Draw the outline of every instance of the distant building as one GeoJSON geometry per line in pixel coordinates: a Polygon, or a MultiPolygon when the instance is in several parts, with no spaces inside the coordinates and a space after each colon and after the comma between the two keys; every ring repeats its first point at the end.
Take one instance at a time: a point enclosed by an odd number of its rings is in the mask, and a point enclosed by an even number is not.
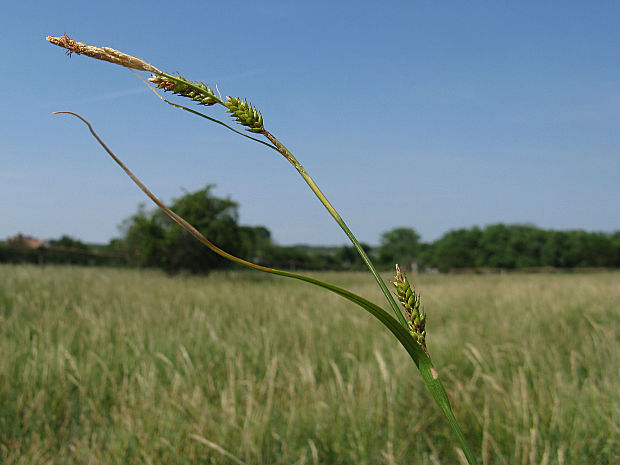
{"type": "Polygon", "coordinates": [[[5,245],[15,247],[34,250],[38,250],[46,247],[45,241],[29,236],[24,235],[20,233],[11,237],[10,237],[5,241],[5,245]]]}

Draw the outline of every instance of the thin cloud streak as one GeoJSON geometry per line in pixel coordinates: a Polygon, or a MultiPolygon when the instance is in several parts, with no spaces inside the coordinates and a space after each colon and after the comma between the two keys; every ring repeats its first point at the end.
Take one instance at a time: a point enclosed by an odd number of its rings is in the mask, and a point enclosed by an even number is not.
{"type": "Polygon", "coordinates": [[[127,89],[105,93],[101,95],[97,96],[89,97],[72,103],[76,104],[83,104],[104,101],[117,99],[128,96],[133,95],[144,93],[149,91],[149,89],[145,87],[135,88],[127,89]]]}

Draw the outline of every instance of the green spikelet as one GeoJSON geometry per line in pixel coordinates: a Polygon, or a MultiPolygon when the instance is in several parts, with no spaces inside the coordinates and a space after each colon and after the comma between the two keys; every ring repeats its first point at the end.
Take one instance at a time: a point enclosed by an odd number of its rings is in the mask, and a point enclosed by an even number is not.
{"type": "Polygon", "coordinates": [[[227,111],[232,114],[239,123],[247,127],[250,132],[260,133],[264,131],[263,120],[261,113],[244,99],[244,101],[236,97],[226,97],[227,101],[223,104],[229,109],[227,111]]]}
{"type": "Polygon", "coordinates": [[[178,95],[189,98],[202,105],[210,106],[221,102],[212,89],[203,83],[190,81],[180,76],[176,77],[158,75],[154,75],[148,80],[156,84],[157,88],[172,92],[178,95]]]}
{"type": "Polygon", "coordinates": [[[426,334],[425,327],[426,319],[426,315],[424,311],[421,307],[420,295],[415,293],[406,276],[401,271],[398,265],[396,265],[395,281],[392,283],[396,289],[396,293],[407,314],[407,320],[409,332],[411,333],[428,355],[425,338],[426,334]]]}

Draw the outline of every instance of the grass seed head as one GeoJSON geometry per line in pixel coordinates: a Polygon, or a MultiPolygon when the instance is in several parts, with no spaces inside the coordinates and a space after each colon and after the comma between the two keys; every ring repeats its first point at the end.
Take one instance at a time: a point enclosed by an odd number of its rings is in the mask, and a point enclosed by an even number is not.
{"type": "Polygon", "coordinates": [[[178,95],[189,98],[202,105],[211,106],[220,102],[212,88],[201,82],[196,82],[190,81],[180,76],[171,77],[154,74],[148,81],[156,84],[157,88],[172,92],[178,95]]]}
{"type": "Polygon", "coordinates": [[[227,96],[224,104],[228,109],[227,111],[233,115],[240,124],[247,127],[250,132],[261,133],[264,131],[263,120],[261,113],[244,99],[244,101],[236,97],[231,97],[227,96]]]}
{"type": "Polygon", "coordinates": [[[422,347],[428,355],[425,338],[426,334],[425,327],[426,319],[426,315],[421,305],[420,295],[415,293],[415,289],[410,284],[405,274],[401,272],[399,265],[397,263],[396,268],[395,281],[392,282],[396,289],[396,295],[403,306],[406,312],[409,331],[422,347]]]}
{"type": "Polygon", "coordinates": [[[73,53],[84,55],[100,60],[111,62],[129,68],[160,74],[160,70],[139,58],[108,47],[98,47],[76,41],[65,34],[60,37],[49,36],[45,39],[51,43],[57,45],[66,49],[69,56],[73,53]]]}

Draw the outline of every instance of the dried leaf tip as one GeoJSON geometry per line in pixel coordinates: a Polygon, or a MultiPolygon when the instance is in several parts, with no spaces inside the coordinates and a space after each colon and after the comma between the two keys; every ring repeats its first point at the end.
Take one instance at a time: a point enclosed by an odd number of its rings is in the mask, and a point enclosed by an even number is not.
{"type": "Polygon", "coordinates": [[[47,36],[46,40],[51,43],[57,45],[66,49],[68,55],[75,53],[88,56],[97,59],[117,64],[125,67],[149,72],[157,74],[162,74],[160,70],[139,58],[108,47],[98,47],[76,41],[65,34],[60,37],[47,36]]]}

